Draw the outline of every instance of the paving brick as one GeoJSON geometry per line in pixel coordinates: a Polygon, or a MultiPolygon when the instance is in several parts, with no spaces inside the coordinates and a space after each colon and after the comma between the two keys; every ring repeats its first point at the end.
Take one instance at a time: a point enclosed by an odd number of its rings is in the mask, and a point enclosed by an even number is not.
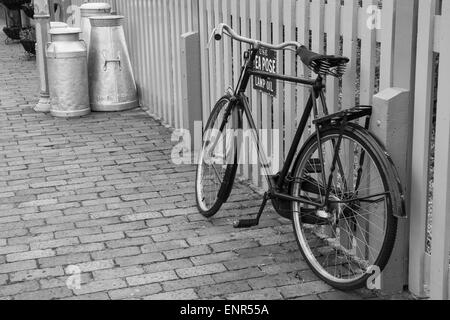
{"type": "Polygon", "coordinates": [[[164,252],[164,254],[167,258],[168,259],[177,259],[189,257],[198,256],[207,254],[211,252],[211,249],[207,246],[199,246],[195,247],[191,247],[183,249],[177,249],[169,251],[164,252]]]}
{"type": "Polygon", "coordinates": [[[5,245],[0,247],[0,255],[5,255],[13,253],[17,253],[27,251],[31,248],[27,245],[14,245],[6,246],[6,239],[5,241],[5,245]]]}
{"type": "Polygon", "coordinates": [[[194,288],[202,286],[211,285],[215,283],[213,279],[210,275],[205,275],[201,276],[198,276],[186,279],[168,281],[162,283],[164,291],[174,291],[189,288],[194,288]]]}
{"type": "Polygon", "coordinates": [[[103,301],[110,300],[110,299],[107,293],[103,292],[97,292],[99,293],[85,294],[86,295],[73,296],[68,298],[60,299],[63,300],[72,300],[91,301],[103,301]]]}
{"type": "Polygon", "coordinates": [[[271,288],[272,289],[267,289],[251,291],[231,294],[226,297],[229,300],[279,300],[283,299],[279,292],[275,289],[271,288]]]}
{"type": "Polygon", "coordinates": [[[102,231],[106,233],[108,233],[122,231],[136,230],[143,229],[147,227],[144,221],[137,221],[139,222],[124,223],[116,224],[102,227],[102,231]]]}
{"type": "Polygon", "coordinates": [[[72,253],[94,252],[103,250],[106,246],[102,243],[92,243],[88,244],[82,244],[73,246],[61,247],[56,249],[56,253],[58,256],[61,255],[74,254],[72,253]]]}
{"type": "Polygon", "coordinates": [[[198,294],[200,298],[211,298],[217,296],[221,296],[236,293],[251,291],[252,288],[248,285],[246,281],[240,281],[236,282],[232,282],[217,284],[209,285],[205,285],[201,287],[197,290],[197,294],[198,294]]]}
{"type": "Polygon", "coordinates": [[[141,275],[129,277],[126,278],[127,282],[130,286],[137,286],[154,283],[160,283],[166,281],[173,280],[178,278],[175,272],[173,271],[162,271],[164,272],[159,272],[141,275]]]}
{"type": "Polygon", "coordinates": [[[330,286],[321,281],[316,281],[312,282],[309,282],[297,285],[286,286],[279,289],[284,298],[291,298],[300,297],[305,295],[318,294],[324,293],[333,290],[330,286]]]}
{"type": "Polygon", "coordinates": [[[46,250],[36,250],[24,252],[9,254],[6,256],[7,262],[15,262],[19,261],[30,260],[48,257],[52,257],[56,254],[54,250],[48,249],[46,250]]]}
{"type": "Polygon", "coordinates": [[[109,249],[91,253],[94,260],[117,258],[124,257],[140,255],[141,253],[139,247],[125,247],[127,248],[109,249]]]}
{"type": "Polygon", "coordinates": [[[116,268],[112,269],[100,270],[94,271],[93,274],[95,280],[104,280],[111,279],[122,278],[139,275],[144,273],[144,269],[142,267],[138,266],[132,266],[130,267],[116,268]]]}
{"type": "Polygon", "coordinates": [[[117,265],[122,266],[120,267],[129,266],[143,264],[147,264],[155,262],[157,262],[165,260],[164,256],[160,253],[151,253],[147,254],[142,254],[134,256],[116,258],[115,260],[117,265]]]}
{"type": "Polygon", "coordinates": [[[157,212],[142,212],[144,213],[139,213],[123,215],[120,219],[124,222],[130,222],[142,220],[147,220],[151,219],[160,218],[162,217],[162,214],[157,212]]]}
{"type": "Polygon", "coordinates": [[[157,284],[151,284],[147,285],[139,286],[109,291],[108,293],[111,299],[116,300],[132,298],[139,298],[150,295],[156,294],[162,291],[161,285],[157,284]]]}
{"type": "Polygon", "coordinates": [[[114,267],[114,263],[113,260],[100,260],[98,261],[94,261],[77,264],[77,266],[80,270],[82,272],[90,272],[100,270],[108,269],[114,267]]]}
{"type": "Polygon", "coordinates": [[[144,270],[148,273],[152,273],[164,271],[173,270],[184,268],[192,267],[193,265],[191,261],[187,259],[179,259],[181,260],[176,260],[166,261],[148,264],[149,265],[144,265],[144,270]]]}
{"type": "Polygon", "coordinates": [[[226,262],[231,261],[238,258],[237,254],[233,252],[224,252],[222,253],[212,254],[201,256],[192,257],[191,259],[194,264],[197,265],[214,264],[212,263],[226,262]]]}
{"type": "Polygon", "coordinates": [[[81,289],[77,289],[73,291],[77,295],[81,295],[93,293],[106,291],[118,289],[126,287],[127,285],[125,281],[120,279],[114,279],[110,280],[107,280],[91,282],[83,285],[81,285],[81,289]]]}
{"type": "Polygon", "coordinates": [[[28,282],[24,282],[2,286],[0,286],[0,297],[3,296],[13,296],[22,293],[33,291],[35,291],[39,289],[39,285],[37,281],[30,281],[28,282]]]}
{"type": "Polygon", "coordinates": [[[106,242],[106,246],[109,248],[116,249],[135,246],[140,246],[147,245],[153,242],[150,237],[139,237],[137,238],[128,238],[120,240],[115,240],[106,242]]]}
{"type": "Polygon", "coordinates": [[[78,238],[67,238],[63,239],[57,240],[52,240],[41,242],[31,243],[30,246],[32,250],[39,250],[50,249],[50,248],[54,249],[66,246],[69,246],[79,244],[79,242],[78,238]]]}
{"type": "Polygon", "coordinates": [[[231,271],[220,273],[213,275],[213,277],[216,283],[228,282],[241,280],[261,277],[265,275],[262,271],[257,268],[247,268],[249,269],[244,269],[235,271],[231,271]]]}
{"type": "Polygon", "coordinates": [[[76,254],[71,254],[59,256],[48,258],[43,258],[38,260],[39,264],[41,268],[47,268],[57,266],[61,266],[74,265],[76,264],[90,261],[91,259],[90,255],[87,253],[78,253],[76,254]]]}
{"type": "Polygon", "coordinates": [[[179,269],[176,270],[176,273],[182,278],[187,278],[199,276],[219,273],[227,271],[227,270],[223,264],[211,264],[209,265],[197,266],[189,268],[179,269]]]}
{"type": "Polygon", "coordinates": [[[67,288],[62,287],[60,288],[55,288],[35,291],[33,292],[25,293],[14,296],[15,301],[16,300],[51,300],[64,298],[69,297],[73,295],[73,292],[67,288]]]}
{"type": "Polygon", "coordinates": [[[126,236],[121,232],[115,232],[113,233],[107,233],[95,235],[81,236],[79,237],[82,244],[83,243],[89,243],[114,240],[121,239],[122,239],[126,236]]]}
{"type": "Polygon", "coordinates": [[[36,269],[31,270],[21,271],[13,273],[10,274],[10,282],[14,283],[15,282],[21,282],[34,280],[43,278],[63,276],[64,274],[64,270],[60,267],[56,267],[52,268],[36,269]]]}
{"type": "Polygon", "coordinates": [[[162,293],[148,296],[143,299],[147,300],[195,300],[199,298],[193,289],[184,289],[186,290],[175,291],[162,293]]]}

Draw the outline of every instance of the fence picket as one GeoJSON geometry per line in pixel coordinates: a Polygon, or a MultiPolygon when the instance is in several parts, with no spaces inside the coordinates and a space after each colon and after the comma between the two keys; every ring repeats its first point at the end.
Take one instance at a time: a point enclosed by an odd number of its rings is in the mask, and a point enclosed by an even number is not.
{"type": "Polygon", "coordinates": [[[343,55],[350,59],[348,66],[347,71],[343,77],[343,84],[342,107],[345,109],[350,108],[355,106],[356,102],[355,96],[356,92],[357,68],[357,42],[358,10],[358,0],[344,1],[343,14],[343,55]]]}
{"type": "MultiPolygon", "coordinates": [[[[447,89],[450,82],[450,48],[450,38],[445,32],[441,32],[439,40],[440,44],[439,77],[439,81],[436,123],[436,143],[435,166],[435,173],[434,189],[440,192],[434,192],[433,203],[433,220],[432,245],[431,268],[432,270],[430,283],[431,287],[431,299],[449,299],[449,262],[450,240],[450,145],[450,108],[448,107],[450,103],[450,90],[447,89]]],[[[450,1],[443,1],[442,5],[441,24],[441,30],[450,30],[450,1]]]]}

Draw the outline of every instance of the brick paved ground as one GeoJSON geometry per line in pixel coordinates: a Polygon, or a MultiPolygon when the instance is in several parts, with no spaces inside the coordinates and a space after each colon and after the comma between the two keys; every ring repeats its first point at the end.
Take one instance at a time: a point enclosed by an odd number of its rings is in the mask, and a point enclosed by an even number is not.
{"type": "Polygon", "coordinates": [[[63,120],[34,112],[31,108],[37,101],[38,79],[34,60],[27,60],[18,44],[6,46],[0,41],[0,299],[121,299],[134,298],[157,299],[346,299],[375,298],[374,294],[363,292],[348,294],[337,292],[317,279],[300,258],[291,227],[270,211],[266,213],[261,227],[237,232],[232,227],[233,217],[256,213],[262,198],[241,184],[233,194],[231,201],[216,219],[209,221],[196,213],[193,190],[194,168],[190,166],[174,166],[170,160],[171,147],[170,132],[139,110],[110,114],[93,114],[83,119],[63,120]],[[81,289],[70,290],[66,283],[77,270],[81,271],[81,289]]]}

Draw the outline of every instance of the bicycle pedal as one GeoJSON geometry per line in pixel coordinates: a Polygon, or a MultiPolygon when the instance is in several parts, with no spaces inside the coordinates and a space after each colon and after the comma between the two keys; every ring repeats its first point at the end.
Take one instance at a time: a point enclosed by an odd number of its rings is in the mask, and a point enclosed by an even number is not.
{"type": "Polygon", "coordinates": [[[233,227],[237,229],[251,228],[257,226],[259,223],[260,222],[256,219],[245,219],[243,220],[235,221],[233,227]]]}

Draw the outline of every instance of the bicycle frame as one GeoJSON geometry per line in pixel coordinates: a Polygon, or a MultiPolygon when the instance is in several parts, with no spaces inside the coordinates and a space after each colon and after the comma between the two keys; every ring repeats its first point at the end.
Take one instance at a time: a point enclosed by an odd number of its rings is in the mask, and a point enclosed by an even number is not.
{"type": "MultiPolygon", "coordinates": [[[[316,203],[308,199],[301,197],[294,197],[278,191],[282,189],[285,182],[288,176],[303,135],[308,124],[308,121],[312,113],[316,119],[319,113],[318,112],[317,100],[320,99],[322,103],[324,115],[329,115],[323,90],[324,88],[322,76],[318,76],[315,80],[262,72],[254,69],[253,64],[259,48],[254,47],[248,51],[250,55],[246,57],[246,62],[242,69],[241,73],[232,101],[226,114],[232,113],[233,108],[239,108],[239,116],[242,118],[244,112],[248,120],[254,141],[256,143],[259,161],[262,165],[269,188],[270,197],[283,200],[292,201],[316,207],[325,207],[327,203],[316,203]],[[257,129],[245,92],[249,83],[251,76],[271,77],[270,78],[292,83],[302,84],[310,88],[310,96],[303,114],[286,160],[276,182],[272,180],[273,176],[269,174],[266,164],[268,163],[266,153],[260,143],[260,138],[257,129]]],[[[226,116],[220,128],[222,132],[226,125],[226,116]]],[[[319,129],[316,132],[319,139],[319,129]]]]}

